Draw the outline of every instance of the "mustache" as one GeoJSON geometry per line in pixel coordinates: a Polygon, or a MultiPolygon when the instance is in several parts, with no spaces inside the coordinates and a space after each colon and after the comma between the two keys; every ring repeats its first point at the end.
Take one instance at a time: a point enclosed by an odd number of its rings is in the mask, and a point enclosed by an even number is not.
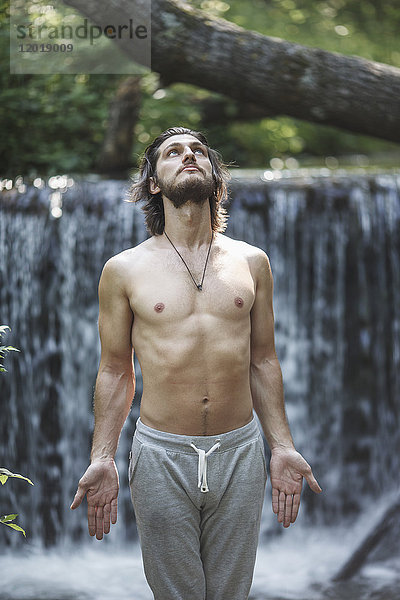
{"type": "Polygon", "coordinates": [[[196,163],[192,162],[188,162],[177,171],[177,175],[178,174],[188,167],[191,166],[195,167],[197,169],[204,175],[205,173],[204,169],[203,169],[196,163]]]}

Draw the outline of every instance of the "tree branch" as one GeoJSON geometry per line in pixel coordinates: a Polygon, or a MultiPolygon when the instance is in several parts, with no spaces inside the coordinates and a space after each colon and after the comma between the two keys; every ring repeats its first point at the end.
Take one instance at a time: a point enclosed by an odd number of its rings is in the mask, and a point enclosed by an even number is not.
{"type": "MultiPolygon", "coordinates": [[[[400,69],[354,56],[346,56],[269,37],[242,28],[222,19],[214,18],[180,0],[152,0],[152,69],[160,74],[165,83],[181,82],[188,83],[230,96],[240,102],[256,105],[267,115],[286,115],[400,143],[400,69]]],[[[106,16],[130,19],[131,12],[131,0],[65,0],[65,3],[76,8],[96,23],[103,22],[106,16]]],[[[114,40],[131,57],[129,40],[114,40]]]]}

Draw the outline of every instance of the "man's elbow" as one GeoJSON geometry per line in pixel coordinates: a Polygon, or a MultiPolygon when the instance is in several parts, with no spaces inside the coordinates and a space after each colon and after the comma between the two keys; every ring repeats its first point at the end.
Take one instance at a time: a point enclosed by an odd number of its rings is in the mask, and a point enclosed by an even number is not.
{"type": "Polygon", "coordinates": [[[133,355],[128,356],[126,355],[123,356],[110,355],[101,358],[99,367],[98,374],[110,375],[118,377],[125,376],[134,379],[135,375],[134,372],[133,355]]]}
{"type": "Polygon", "coordinates": [[[255,369],[259,368],[268,367],[272,367],[276,366],[280,367],[279,361],[275,351],[276,350],[266,349],[265,350],[253,352],[251,354],[250,363],[250,367],[255,369]]]}

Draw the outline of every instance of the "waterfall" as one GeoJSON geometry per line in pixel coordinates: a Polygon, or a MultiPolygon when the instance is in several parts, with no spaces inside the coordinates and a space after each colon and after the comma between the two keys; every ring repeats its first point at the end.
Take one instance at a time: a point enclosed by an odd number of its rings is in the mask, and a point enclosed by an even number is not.
{"type": "MultiPolygon", "coordinates": [[[[305,490],[301,518],[307,523],[336,524],[362,510],[368,500],[379,498],[382,490],[394,490],[399,471],[400,343],[400,176],[386,174],[369,176],[287,178],[276,181],[238,179],[232,180],[227,234],[266,250],[273,270],[276,345],[283,372],[288,414],[296,444],[312,465],[325,493],[317,498],[305,490]]],[[[69,511],[78,480],[87,466],[91,443],[93,390],[99,359],[97,286],[102,266],[109,257],[147,238],[140,208],[125,201],[126,181],[76,181],[62,192],[62,214],[50,210],[53,191],[47,187],[4,190],[0,195],[0,322],[13,328],[5,340],[22,351],[6,357],[7,374],[0,374],[1,398],[0,457],[3,466],[32,478],[36,487],[11,479],[0,489],[2,514],[16,512],[31,541],[50,546],[81,541],[87,537],[85,510],[69,511]]],[[[141,390],[140,368],[136,363],[137,388],[134,406],[124,428],[117,456],[121,485],[118,539],[122,543],[136,535],[126,478],[128,456],[141,390]]],[[[21,546],[23,537],[0,527],[1,545],[21,546]]],[[[275,532],[268,506],[262,528],[263,534],[275,532]]]]}
{"type": "Polygon", "coordinates": [[[275,282],[274,305],[275,309],[277,350],[284,376],[288,412],[297,446],[310,459],[326,493],[317,498],[305,490],[309,516],[322,522],[338,522],[343,515],[358,514],[366,497],[378,497],[382,489],[393,489],[399,473],[400,345],[400,216],[399,177],[383,175],[372,177],[323,178],[267,184],[259,182],[235,188],[231,221],[233,237],[241,237],[266,250],[270,258],[275,282]]]}

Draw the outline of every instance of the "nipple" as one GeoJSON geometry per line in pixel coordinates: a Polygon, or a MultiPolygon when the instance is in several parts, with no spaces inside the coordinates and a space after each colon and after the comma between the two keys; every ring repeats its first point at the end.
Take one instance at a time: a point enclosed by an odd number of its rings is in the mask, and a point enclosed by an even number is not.
{"type": "Polygon", "coordinates": [[[163,303],[158,303],[154,306],[154,310],[158,313],[160,313],[164,310],[165,306],[163,303]]]}
{"type": "Polygon", "coordinates": [[[242,308],[244,304],[244,302],[242,298],[240,297],[236,297],[234,301],[236,306],[240,308],[242,308]]]}

